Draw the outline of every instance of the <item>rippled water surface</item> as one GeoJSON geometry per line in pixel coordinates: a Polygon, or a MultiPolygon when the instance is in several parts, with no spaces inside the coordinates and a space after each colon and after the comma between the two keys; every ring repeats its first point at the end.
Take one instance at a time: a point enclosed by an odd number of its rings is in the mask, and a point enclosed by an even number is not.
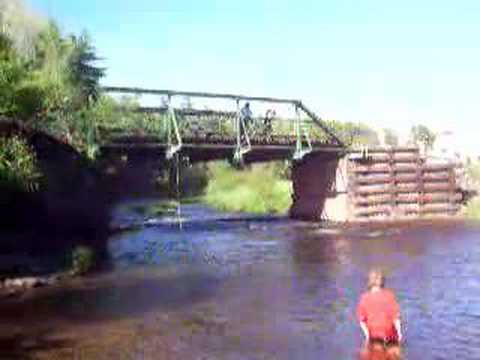
{"type": "Polygon", "coordinates": [[[218,213],[198,205],[185,205],[180,225],[176,216],[146,218],[125,205],[118,209],[114,220],[120,224],[144,224],[137,229],[114,236],[110,241],[113,269],[55,288],[43,289],[0,305],[0,348],[5,356],[0,358],[67,359],[355,359],[362,342],[359,328],[354,317],[355,305],[365,286],[365,274],[371,266],[382,266],[388,273],[388,286],[396,291],[402,310],[406,340],[403,350],[405,359],[480,359],[480,225],[458,221],[438,222],[416,222],[371,226],[325,227],[278,218],[258,218],[218,213]]]}

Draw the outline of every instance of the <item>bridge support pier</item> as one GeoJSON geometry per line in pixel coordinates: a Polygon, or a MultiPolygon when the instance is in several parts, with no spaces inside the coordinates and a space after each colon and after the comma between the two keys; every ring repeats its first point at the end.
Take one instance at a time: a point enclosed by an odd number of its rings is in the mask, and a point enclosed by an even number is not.
{"type": "Polygon", "coordinates": [[[293,201],[290,210],[290,217],[297,219],[308,220],[321,220],[325,202],[331,190],[335,180],[339,157],[338,153],[312,152],[304,156],[301,160],[293,162],[292,172],[293,190],[293,201]]]}

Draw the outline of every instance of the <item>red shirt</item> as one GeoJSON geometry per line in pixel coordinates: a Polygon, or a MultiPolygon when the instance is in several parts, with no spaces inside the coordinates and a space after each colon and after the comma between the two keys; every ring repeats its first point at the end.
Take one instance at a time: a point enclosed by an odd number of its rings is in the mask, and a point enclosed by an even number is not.
{"type": "Polygon", "coordinates": [[[393,322],[399,318],[400,314],[399,306],[392,291],[386,289],[382,289],[376,292],[366,292],[362,295],[359,303],[357,307],[357,315],[358,321],[366,323],[371,339],[384,339],[392,341],[398,340],[398,336],[393,322]]]}

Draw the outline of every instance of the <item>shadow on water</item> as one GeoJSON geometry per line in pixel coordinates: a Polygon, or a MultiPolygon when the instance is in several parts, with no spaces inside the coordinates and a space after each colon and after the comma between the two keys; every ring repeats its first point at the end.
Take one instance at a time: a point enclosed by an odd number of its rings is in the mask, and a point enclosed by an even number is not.
{"type": "MultiPolygon", "coordinates": [[[[165,314],[190,307],[197,303],[210,299],[215,296],[219,282],[213,276],[203,273],[182,272],[178,271],[159,276],[143,275],[141,270],[133,276],[127,274],[123,279],[119,273],[100,280],[97,274],[92,283],[87,279],[82,279],[68,288],[46,288],[19,299],[13,299],[3,303],[0,307],[0,359],[37,359],[38,353],[56,353],[62,359],[72,359],[72,354],[85,339],[89,339],[89,333],[94,329],[102,329],[105,324],[115,324],[124,320],[128,322],[143,318],[150,319],[153,323],[160,321],[158,315],[165,314]]],[[[111,331],[117,327],[108,325],[111,331]]]]}
{"type": "Polygon", "coordinates": [[[47,331],[43,330],[41,333],[37,332],[9,335],[0,337],[0,352],[2,359],[17,360],[32,360],[38,358],[31,355],[35,352],[54,350],[64,350],[67,352],[73,348],[73,342],[69,340],[61,339],[54,335],[55,331],[47,331]]]}
{"type": "Polygon", "coordinates": [[[54,319],[59,317],[80,323],[84,322],[107,321],[113,319],[138,316],[157,309],[175,310],[177,308],[187,307],[197,302],[214,296],[219,283],[217,279],[210,275],[198,273],[187,273],[163,278],[148,278],[140,275],[136,278],[123,279],[117,283],[112,283],[108,281],[104,284],[100,281],[92,285],[87,284],[76,287],[61,289],[45,289],[46,291],[33,297],[4,304],[0,308],[0,315],[3,321],[33,317],[37,318],[54,319]]]}

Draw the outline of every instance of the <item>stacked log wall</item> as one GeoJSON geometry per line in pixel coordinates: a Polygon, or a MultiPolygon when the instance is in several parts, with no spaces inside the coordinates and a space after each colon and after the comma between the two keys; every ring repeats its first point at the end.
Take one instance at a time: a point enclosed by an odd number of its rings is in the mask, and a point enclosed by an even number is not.
{"type": "Polygon", "coordinates": [[[459,212],[463,198],[461,189],[456,176],[456,169],[458,165],[450,163],[429,163],[420,154],[418,148],[381,148],[371,150],[366,154],[354,154],[347,161],[348,187],[348,219],[356,220],[391,219],[454,216],[459,212]]]}

